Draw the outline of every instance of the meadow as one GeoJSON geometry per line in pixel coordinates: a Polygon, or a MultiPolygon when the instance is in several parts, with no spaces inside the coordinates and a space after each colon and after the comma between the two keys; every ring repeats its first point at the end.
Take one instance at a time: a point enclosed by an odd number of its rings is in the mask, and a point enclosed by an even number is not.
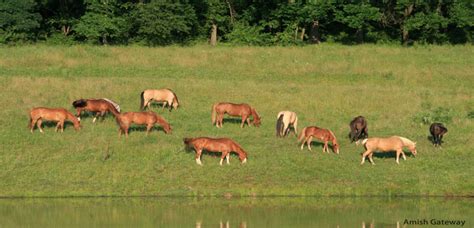
{"type": "Polygon", "coordinates": [[[38,45],[0,48],[0,145],[0,197],[59,196],[388,196],[474,196],[473,166],[474,134],[474,46],[426,46],[410,47],[366,45],[350,46],[324,44],[304,47],[211,47],[206,46],[147,48],[149,47],[47,46],[38,45]],[[128,139],[118,137],[118,127],[110,114],[104,121],[93,124],[91,117],[82,118],[82,131],[75,132],[72,125],[67,125],[64,133],[55,133],[51,124],[42,135],[37,129],[32,135],[27,128],[29,110],[35,106],[64,107],[73,112],[72,101],[81,98],[109,98],[119,103],[123,111],[139,111],[140,92],[149,88],[172,88],[179,97],[181,107],[171,113],[156,106],[152,109],[171,123],[174,132],[168,136],[158,127],[148,137],[140,126],[131,132],[128,139]],[[364,148],[348,142],[349,121],[359,114],[368,119],[369,135],[381,137],[395,135],[405,136],[417,142],[418,155],[396,164],[394,153],[373,155],[376,165],[360,165],[360,155],[364,148]],[[299,115],[299,129],[311,125],[332,129],[341,145],[340,154],[324,154],[320,143],[314,142],[313,151],[300,150],[294,135],[281,139],[275,137],[276,114],[282,110],[293,110],[299,115]],[[235,155],[231,157],[230,165],[219,166],[219,157],[208,154],[202,155],[203,167],[196,165],[193,151],[184,150],[183,137],[231,137],[248,152],[248,163],[242,166],[235,155]],[[227,119],[222,130],[212,126],[210,116],[212,103],[221,101],[250,103],[262,115],[262,126],[240,128],[239,124],[227,119]],[[429,122],[442,120],[450,131],[445,136],[442,150],[434,148],[428,138],[429,122]]]}

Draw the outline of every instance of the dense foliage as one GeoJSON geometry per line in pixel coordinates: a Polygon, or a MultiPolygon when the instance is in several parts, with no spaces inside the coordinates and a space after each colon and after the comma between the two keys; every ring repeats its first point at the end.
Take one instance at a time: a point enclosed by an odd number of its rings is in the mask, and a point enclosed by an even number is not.
{"type": "Polygon", "coordinates": [[[52,43],[85,42],[100,44],[121,44],[140,43],[148,45],[163,45],[175,43],[185,43],[190,41],[215,39],[222,42],[253,45],[280,45],[310,43],[318,43],[327,41],[346,43],[399,43],[403,44],[420,43],[473,43],[474,13],[474,2],[470,0],[436,0],[430,1],[406,0],[272,0],[101,0],[0,0],[0,43],[34,42],[43,41],[52,43]]]}

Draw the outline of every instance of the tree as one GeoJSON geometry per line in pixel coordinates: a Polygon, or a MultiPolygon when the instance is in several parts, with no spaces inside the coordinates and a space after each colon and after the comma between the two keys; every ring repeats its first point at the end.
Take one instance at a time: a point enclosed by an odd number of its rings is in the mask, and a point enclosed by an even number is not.
{"type": "Polygon", "coordinates": [[[326,1],[312,1],[304,6],[303,10],[305,15],[304,20],[305,24],[310,24],[310,35],[309,42],[319,44],[321,41],[320,29],[321,25],[329,24],[332,20],[331,16],[334,12],[334,3],[330,1],[326,1]]]}
{"type": "Polygon", "coordinates": [[[452,43],[461,43],[472,42],[474,41],[473,37],[474,27],[474,3],[470,0],[460,0],[452,2],[454,3],[448,7],[448,13],[449,21],[448,30],[449,28],[448,34],[452,43]]]}
{"type": "Polygon", "coordinates": [[[230,24],[230,17],[227,15],[228,11],[228,7],[224,1],[220,0],[208,0],[207,3],[206,23],[206,27],[210,28],[210,44],[214,47],[217,43],[218,28],[221,27],[225,28],[226,27],[230,24]]]}
{"type": "Polygon", "coordinates": [[[86,0],[87,6],[85,15],[81,17],[74,30],[80,35],[86,37],[88,41],[95,43],[108,44],[110,40],[116,39],[117,42],[126,32],[126,21],[121,14],[119,1],[115,0],[86,0]]]}
{"type": "Polygon", "coordinates": [[[41,18],[40,14],[35,11],[36,4],[34,0],[19,0],[15,1],[7,0],[0,0],[0,43],[16,42],[21,41],[32,40],[36,39],[37,30],[40,26],[40,22],[41,18]]]}
{"type": "Polygon", "coordinates": [[[409,33],[411,37],[423,42],[434,43],[441,43],[447,41],[446,31],[449,21],[447,17],[447,2],[446,5],[443,1],[439,0],[438,1],[426,2],[421,2],[417,4],[410,4],[409,6],[413,12],[410,17],[406,18],[403,25],[403,40],[406,45],[408,36],[409,33]]]}
{"type": "Polygon", "coordinates": [[[145,40],[147,44],[155,45],[158,44],[167,44],[175,42],[181,42],[190,36],[197,24],[195,10],[189,4],[175,3],[165,1],[155,1],[145,4],[139,4],[133,14],[133,18],[136,18],[135,24],[138,29],[137,34],[141,39],[145,40]]]}
{"type": "Polygon", "coordinates": [[[269,18],[269,22],[267,25],[272,28],[273,31],[277,31],[275,35],[275,42],[281,44],[286,44],[295,43],[303,40],[305,35],[305,29],[304,22],[307,17],[304,13],[307,11],[301,10],[303,8],[301,4],[290,1],[288,3],[284,3],[279,5],[277,9],[273,11],[269,18]],[[301,31],[300,35],[297,34],[301,31]]]}
{"type": "Polygon", "coordinates": [[[336,20],[351,28],[356,30],[355,34],[358,42],[360,43],[364,42],[364,35],[367,30],[373,29],[371,23],[379,21],[381,18],[381,14],[378,8],[372,6],[366,3],[360,4],[351,4],[343,5],[341,10],[336,11],[336,20]]]}
{"type": "Polygon", "coordinates": [[[83,0],[40,0],[41,13],[45,21],[46,30],[60,31],[62,35],[67,36],[71,33],[73,26],[78,22],[80,17],[84,14],[85,6],[83,0]]]}
{"type": "Polygon", "coordinates": [[[43,39],[50,39],[51,43],[72,43],[76,40],[100,44],[125,44],[131,42],[137,42],[149,45],[162,45],[185,42],[192,39],[208,39],[211,45],[216,45],[218,41],[256,45],[286,44],[319,43],[323,41],[341,41],[345,43],[380,42],[390,42],[399,41],[405,45],[413,42],[432,43],[465,43],[474,41],[474,2],[470,0],[332,0],[145,0],[0,0],[0,43],[32,41],[43,39]]]}

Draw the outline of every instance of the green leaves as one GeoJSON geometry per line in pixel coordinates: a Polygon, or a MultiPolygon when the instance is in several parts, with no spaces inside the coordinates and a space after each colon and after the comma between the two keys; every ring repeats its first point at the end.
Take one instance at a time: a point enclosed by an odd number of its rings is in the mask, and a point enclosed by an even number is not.
{"type": "Polygon", "coordinates": [[[120,13],[120,6],[117,0],[90,0],[87,7],[86,14],[80,18],[80,21],[74,29],[78,34],[87,38],[90,42],[97,43],[108,44],[110,39],[118,38],[124,34],[125,22],[126,22],[124,18],[120,13]]]}
{"type": "Polygon", "coordinates": [[[279,0],[264,1],[226,0],[80,0],[0,0],[0,43],[53,39],[74,42],[85,42],[97,44],[121,44],[138,43],[148,45],[164,45],[208,38],[212,27],[216,30],[215,39],[217,35],[224,42],[241,43],[260,45],[316,43],[327,41],[332,41],[350,44],[367,42],[400,43],[408,44],[415,43],[472,43],[474,39],[474,3],[470,0],[437,1],[401,0],[368,1],[302,0],[283,1],[279,0]],[[68,38],[56,39],[60,33],[68,38]]]}
{"type": "Polygon", "coordinates": [[[173,3],[162,1],[155,1],[151,3],[138,5],[133,14],[133,18],[135,18],[134,24],[138,28],[137,35],[143,39],[148,45],[166,44],[183,41],[191,34],[196,25],[196,15],[194,10],[189,4],[173,3]]]}
{"type": "Polygon", "coordinates": [[[6,43],[22,41],[34,40],[37,30],[40,26],[39,21],[40,23],[41,18],[40,14],[35,11],[36,4],[34,0],[20,0],[16,1],[4,0],[0,0],[0,43],[6,43]]]}
{"type": "Polygon", "coordinates": [[[367,4],[350,4],[342,6],[342,10],[336,11],[336,20],[343,23],[349,27],[355,29],[360,29],[367,28],[370,24],[372,22],[380,20],[381,14],[378,8],[371,6],[367,4]]]}
{"type": "Polygon", "coordinates": [[[271,38],[272,38],[270,34],[264,32],[264,26],[251,26],[247,24],[241,23],[239,22],[234,25],[232,32],[228,33],[225,37],[229,43],[241,45],[256,45],[263,46],[271,44],[271,38]]]}

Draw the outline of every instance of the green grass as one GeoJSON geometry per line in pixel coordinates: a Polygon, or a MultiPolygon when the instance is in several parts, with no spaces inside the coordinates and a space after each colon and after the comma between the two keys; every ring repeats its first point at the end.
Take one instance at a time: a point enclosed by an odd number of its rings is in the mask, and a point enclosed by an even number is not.
{"type": "Polygon", "coordinates": [[[368,45],[356,46],[320,45],[300,47],[224,47],[212,48],[205,46],[153,48],[140,47],[46,46],[0,47],[0,144],[0,196],[65,196],[218,195],[287,195],[356,196],[379,195],[474,196],[473,164],[474,46],[430,46],[410,48],[368,45]],[[118,128],[110,115],[104,122],[92,124],[92,118],[83,118],[83,131],[75,132],[70,124],[63,134],[54,132],[54,127],[46,128],[46,134],[30,133],[27,128],[28,110],[34,106],[65,107],[72,111],[71,101],[80,98],[108,97],[119,103],[124,111],[138,111],[140,93],[145,88],[173,88],[183,105],[179,110],[170,112],[155,108],[157,112],[170,122],[174,130],[171,136],[155,130],[147,138],[144,132],[132,131],[128,140],[118,138],[118,128]],[[418,156],[396,164],[393,156],[374,157],[376,165],[360,165],[360,154],[364,149],[348,142],[349,121],[358,114],[368,118],[370,136],[402,135],[418,142],[418,156]],[[300,128],[311,125],[332,129],[341,144],[341,155],[324,154],[316,143],[312,152],[299,150],[295,137],[277,139],[274,134],[276,115],[281,110],[297,111],[300,128]],[[198,136],[231,137],[249,153],[248,163],[240,166],[237,156],[232,156],[230,166],[218,166],[219,157],[203,155],[203,168],[194,163],[194,152],[185,152],[181,138],[198,136]],[[253,105],[262,116],[263,125],[259,128],[249,127],[241,129],[237,123],[225,122],[222,130],[211,126],[210,111],[212,104],[219,101],[244,102],[253,105]],[[443,119],[449,130],[442,150],[435,149],[427,139],[429,126],[422,122],[443,119]],[[106,162],[102,159],[108,147],[112,155],[106,162]]]}

